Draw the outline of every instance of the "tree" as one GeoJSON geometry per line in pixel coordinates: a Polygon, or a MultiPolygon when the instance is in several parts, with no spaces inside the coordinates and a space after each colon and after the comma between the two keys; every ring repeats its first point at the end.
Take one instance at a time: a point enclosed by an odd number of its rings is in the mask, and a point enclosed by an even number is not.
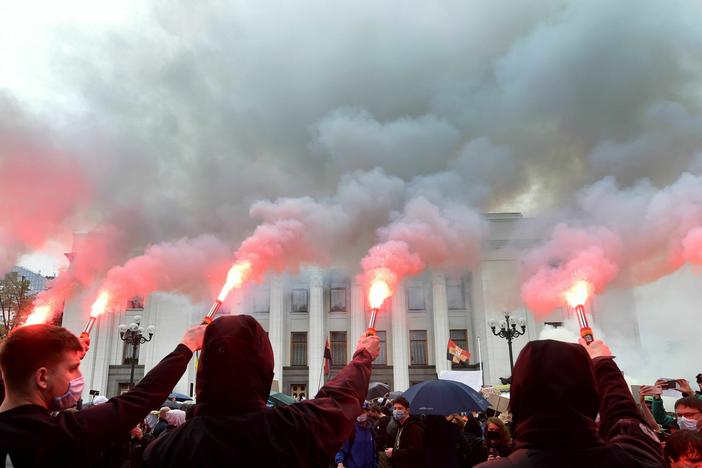
{"type": "Polygon", "coordinates": [[[0,325],[0,339],[4,339],[11,330],[20,324],[24,322],[31,311],[33,302],[35,295],[31,293],[29,280],[20,276],[15,272],[9,272],[0,282],[0,311],[2,315],[0,325]]]}

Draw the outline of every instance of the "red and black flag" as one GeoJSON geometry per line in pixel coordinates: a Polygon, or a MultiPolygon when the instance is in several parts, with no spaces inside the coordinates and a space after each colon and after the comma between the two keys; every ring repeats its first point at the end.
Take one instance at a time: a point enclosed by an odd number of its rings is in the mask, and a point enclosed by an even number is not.
{"type": "Polygon", "coordinates": [[[324,375],[329,375],[332,362],[332,357],[331,350],[329,345],[329,341],[328,338],[325,342],[324,357],[324,375]]]}
{"type": "Polygon", "coordinates": [[[466,350],[459,347],[453,340],[449,339],[447,349],[447,359],[451,361],[456,364],[461,364],[468,367],[470,357],[470,353],[466,350]]]}

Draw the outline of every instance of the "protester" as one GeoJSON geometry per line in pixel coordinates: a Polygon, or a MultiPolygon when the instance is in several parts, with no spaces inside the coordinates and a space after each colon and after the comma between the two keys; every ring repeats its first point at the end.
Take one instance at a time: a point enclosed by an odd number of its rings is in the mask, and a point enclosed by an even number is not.
{"type": "Polygon", "coordinates": [[[424,438],[426,459],[428,466],[440,466],[444,468],[460,468],[465,446],[462,430],[462,426],[454,424],[444,416],[433,415],[429,415],[424,418],[425,429],[424,434],[424,438]]]}
{"type": "Polygon", "coordinates": [[[671,468],[697,468],[702,467],[702,434],[696,431],[686,430],[681,430],[675,432],[667,441],[664,451],[666,459],[671,468]]]}
{"type": "Polygon", "coordinates": [[[509,456],[512,450],[512,441],[510,433],[504,422],[499,417],[489,417],[487,421],[484,433],[484,441],[487,452],[487,460],[492,460],[509,456]]]}
{"type": "Polygon", "coordinates": [[[474,466],[487,459],[488,455],[486,447],[483,440],[483,430],[478,418],[471,414],[466,418],[463,430],[464,437],[467,444],[467,453],[464,462],[464,466],[469,467],[474,466]]]}
{"type": "Polygon", "coordinates": [[[381,408],[382,415],[375,424],[373,428],[375,441],[378,452],[378,460],[379,468],[390,468],[390,461],[385,453],[386,449],[393,446],[398,427],[395,420],[392,417],[392,412],[386,405],[381,408]]]}
{"type": "Polygon", "coordinates": [[[149,434],[153,434],[154,429],[160,420],[160,411],[156,411],[152,411],[145,417],[144,422],[147,429],[146,429],[149,434]]]}
{"type": "Polygon", "coordinates": [[[186,332],[181,344],[146,375],[134,389],[105,403],[76,412],[61,411],[74,406],[80,397],[83,389],[83,378],[79,368],[81,359],[85,351],[78,338],[64,328],[43,324],[15,328],[4,341],[0,350],[0,364],[6,387],[6,397],[0,408],[0,459],[5,460],[8,452],[14,467],[65,466],[77,467],[88,466],[113,442],[126,435],[154,406],[163,401],[181,377],[194,351],[200,348],[205,327],[194,327],[186,332]],[[60,411],[56,416],[51,416],[50,411],[60,411]]]}
{"type": "Polygon", "coordinates": [[[370,406],[368,410],[369,422],[370,422],[373,427],[383,415],[379,406],[375,404],[370,406]]]}
{"type": "Polygon", "coordinates": [[[155,438],[159,437],[166,429],[168,427],[168,423],[167,416],[170,411],[169,407],[163,406],[165,407],[160,408],[158,417],[158,421],[154,427],[152,433],[155,438]]]}
{"type": "Polygon", "coordinates": [[[684,430],[700,430],[700,425],[702,425],[702,400],[701,400],[695,396],[687,396],[676,401],[675,406],[676,421],[679,429],[684,430]]]}
{"type": "Polygon", "coordinates": [[[167,424],[166,428],[160,433],[157,437],[163,436],[184,423],[186,419],[186,415],[185,411],[177,409],[172,409],[166,413],[165,417],[167,424]]]}
{"type": "MultiPolygon", "coordinates": [[[[680,429],[699,430],[702,425],[702,399],[696,396],[687,396],[677,400],[674,407],[676,418],[668,415],[664,407],[660,394],[654,396],[652,404],[651,412],[656,422],[664,427],[676,427],[680,429]]],[[[642,385],[642,391],[647,391],[646,387],[642,385]]]]}
{"type": "Polygon", "coordinates": [[[335,462],[338,468],[377,468],[377,453],[374,440],[372,427],[369,415],[369,411],[365,410],[356,418],[354,429],[349,438],[345,442],[335,457],[335,462]]]}
{"type": "Polygon", "coordinates": [[[273,352],[266,332],[253,317],[247,315],[222,316],[208,325],[197,373],[197,402],[194,418],[152,443],[145,453],[145,466],[155,467],[192,466],[248,466],[275,467],[326,466],[352,431],[366,394],[371,372],[371,362],[378,356],[380,349],[378,336],[364,336],[359,341],[351,362],[347,365],[319,391],[315,398],[291,405],[272,408],[266,406],[273,377],[273,352]]]}
{"type": "Polygon", "coordinates": [[[393,402],[393,417],[399,424],[399,428],[392,448],[387,448],[385,451],[386,456],[391,459],[393,468],[413,468],[424,467],[426,460],[425,456],[424,433],[424,428],[421,422],[410,414],[410,405],[407,399],[400,397],[393,402]]]}
{"type": "Polygon", "coordinates": [[[548,340],[531,341],[521,351],[513,372],[510,403],[515,427],[514,440],[515,451],[508,457],[483,463],[478,466],[491,468],[510,467],[615,467],[622,468],[661,467],[664,463],[659,442],[653,432],[645,425],[621,372],[615,363],[608,347],[600,340],[595,341],[588,346],[581,338],[580,345],[548,340]],[[599,410],[599,432],[595,420],[599,410]]]}

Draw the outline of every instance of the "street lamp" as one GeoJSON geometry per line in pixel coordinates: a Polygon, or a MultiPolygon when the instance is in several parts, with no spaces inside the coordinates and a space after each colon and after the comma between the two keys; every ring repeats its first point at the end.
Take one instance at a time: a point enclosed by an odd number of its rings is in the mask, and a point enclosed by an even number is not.
{"type": "Polygon", "coordinates": [[[137,315],[133,318],[136,320],[128,325],[122,324],[119,325],[119,329],[120,339],[131,346],[131,368],[129,386],[130,390],[134,387],[134,372],[140,345],[150,341],[155,333],[155,326],[150,325],[146,330],[140,325],[141,317],[137,315]],[[148,333],[148,339],[145,335],[145,331],[148,333]]]}
{"type": "Polygon", "coordinates": [[[494,318],[490,320],[489,325],[491,328],[494,335],[506,339],[508,344],[511,374],[514,366],[513,359],[512,340],[525,334],[526,328],[526,321],[523,317],[518,319],[518,321],[510,320],[510,315],[508,311],[505,311],[504,315],[505,319],[499,322],[500,332],[496,331],[498,324],[494,318]],[[517,324],[521,329],[521,331],[517,330],[517,324]]]}

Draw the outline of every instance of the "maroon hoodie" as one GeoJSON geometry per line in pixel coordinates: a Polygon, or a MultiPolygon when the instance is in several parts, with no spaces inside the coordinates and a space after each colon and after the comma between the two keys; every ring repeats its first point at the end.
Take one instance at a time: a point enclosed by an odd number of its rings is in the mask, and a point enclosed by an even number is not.
{"type": "Polygon", "coordinates": [[[611,358],[598,358],[591,360],[583,346],[550,340],[531,341],[521,352],[513,372],[510,404],[513,415],[515,451],[507,458],[486,462],[478,466],[492,468],[515,467],[589,467],[615,467],[620,468],[663,467],[664,463],[659,444],[655,436],[645,424],[618,367],[611,358]],[[599,431],[594,421],[599,410],[600,417],[599,431]]]}
{"type": "Polygon", "coordinates": [[[252,467],[307,467],[326,466],[352,431],[367,390],[371,371],[371,355],[366,351],[357,352],[352,361],[321,389],[315,398],[288,406],[270,408],[266,406],[273,375],[273,353],[266,333],[256,320],[249,315],[219,317],[207,329],[197,375],[197,404],[194,418],[151,444],[145,454],[145,467],[200,467],[223,466],[252,467]]]}

